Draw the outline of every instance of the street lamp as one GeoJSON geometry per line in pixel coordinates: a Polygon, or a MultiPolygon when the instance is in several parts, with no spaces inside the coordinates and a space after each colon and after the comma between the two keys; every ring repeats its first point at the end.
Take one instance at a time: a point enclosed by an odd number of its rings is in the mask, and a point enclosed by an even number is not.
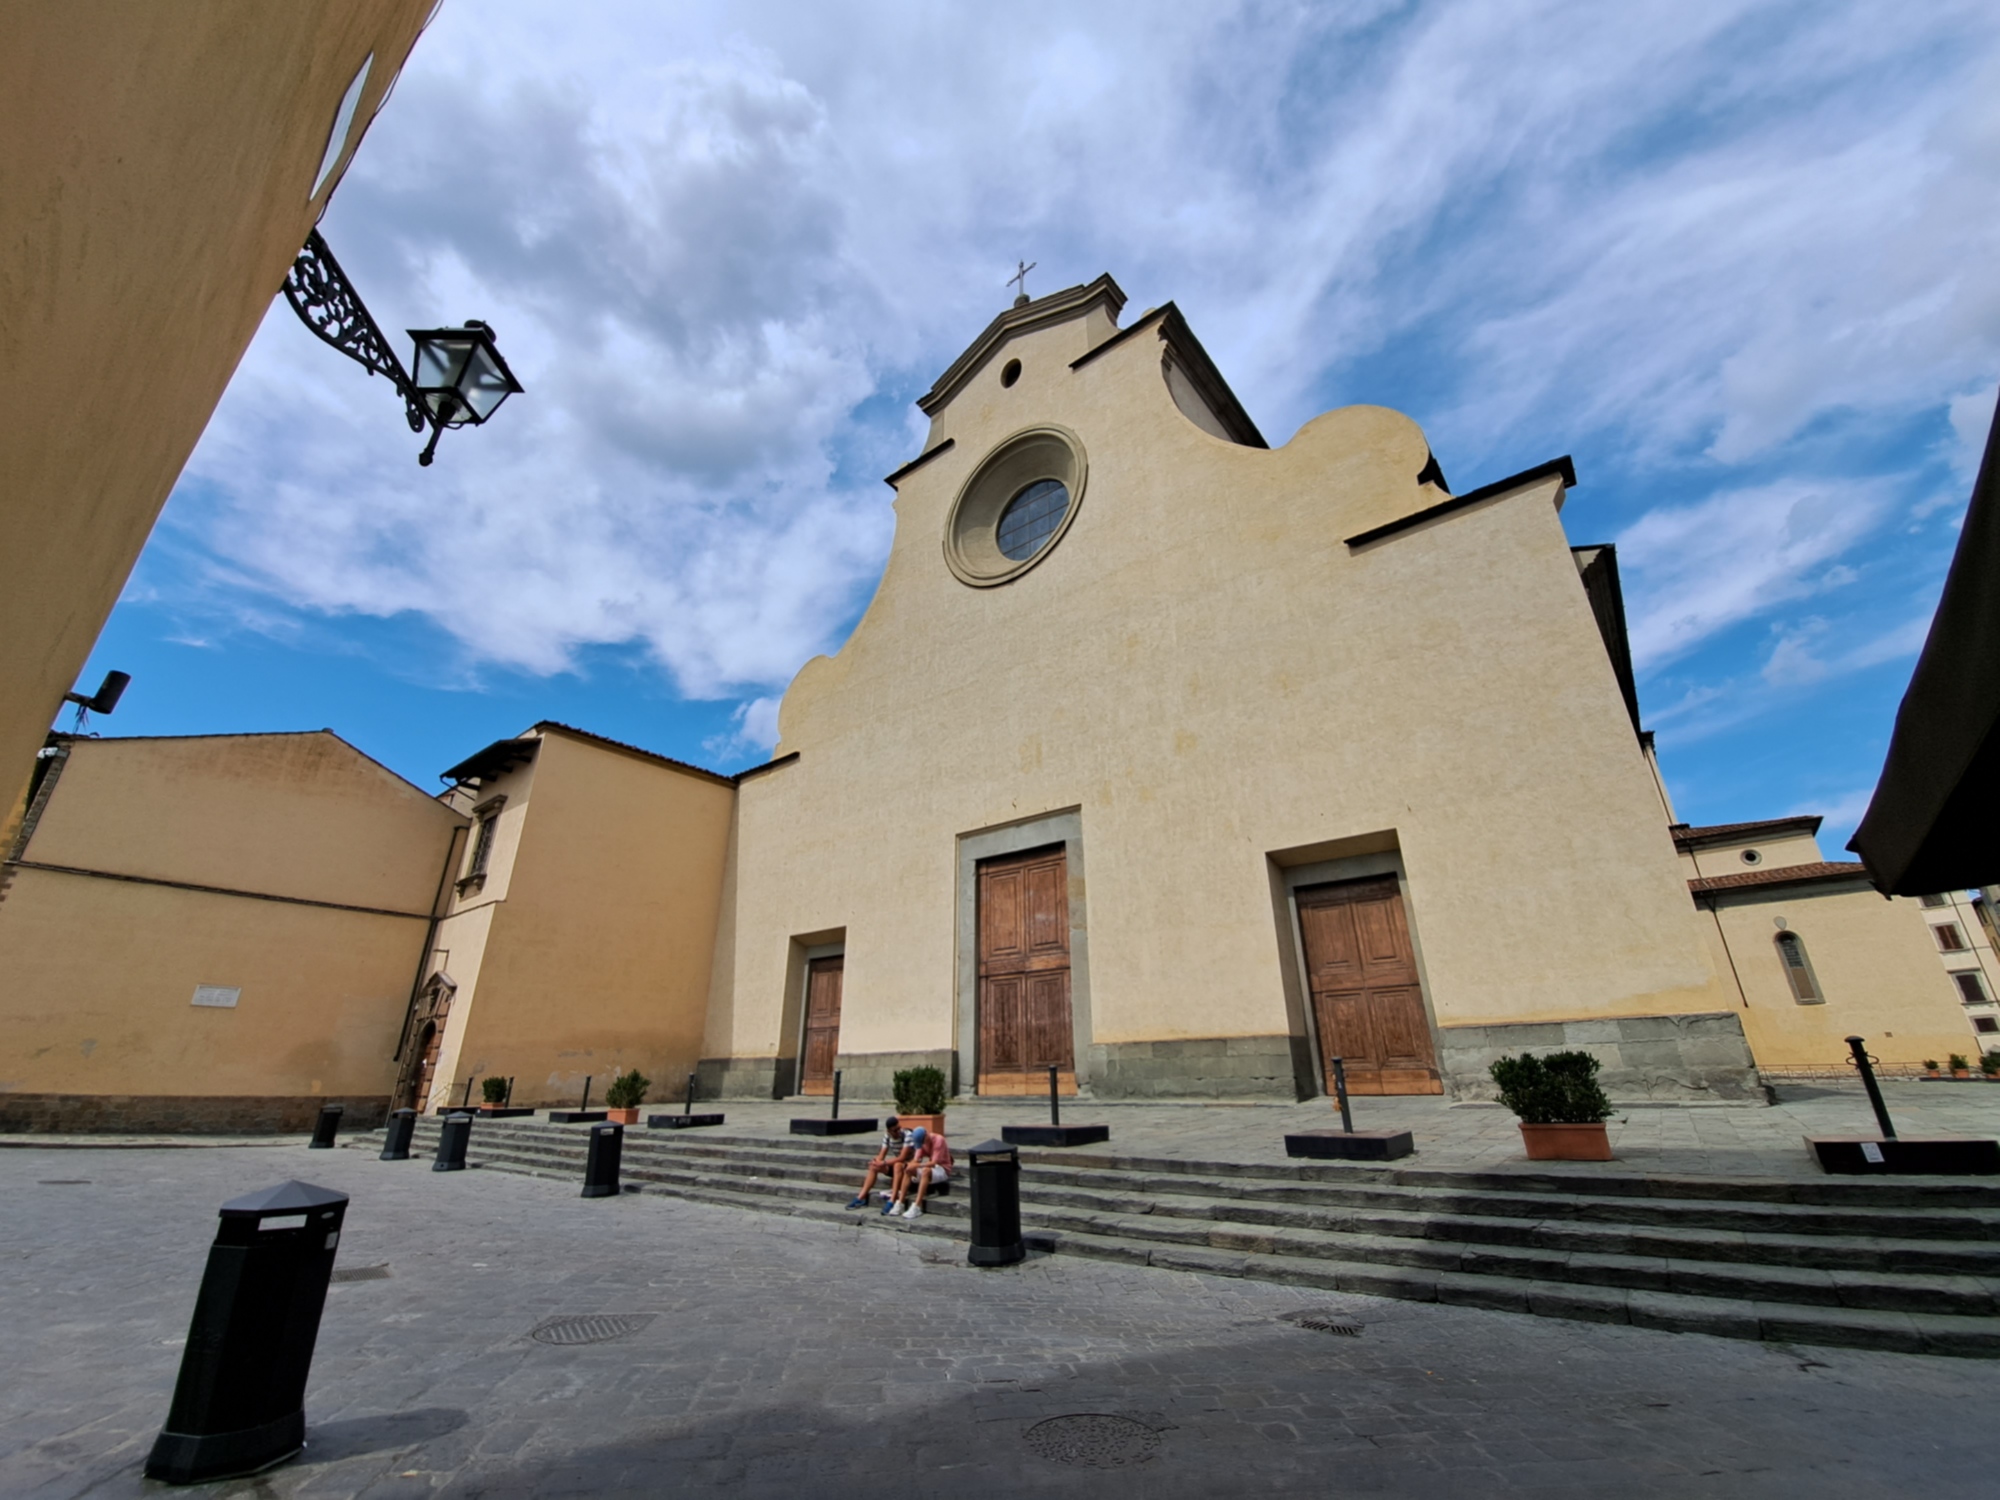
{"type": "Polygon", "coordinates": [[[523,390],[499,353],[489,324],[471,319],[462,327],[409,331],[414,341],[414,378],[405,371],[316,228],[312,230],[284,283],[283,292],[299,317],[316,336],[376,374],[383,374],[404,398],[407,418],[412,432],[432,431],[418,462],[430,466],[439,439],[446,428],[483,424],[509,395],[523,390]]]}

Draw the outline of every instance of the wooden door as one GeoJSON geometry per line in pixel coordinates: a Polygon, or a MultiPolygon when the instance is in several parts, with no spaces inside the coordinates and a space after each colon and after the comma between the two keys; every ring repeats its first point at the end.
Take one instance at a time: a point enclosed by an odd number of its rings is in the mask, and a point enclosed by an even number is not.
{"type": "Polygon", "coordinates": [[[837,1055],[844,966],[844,955],[809,960],[806,984],[805,1027],[801,1087],[801,1093],[809,1095],[831,1095],[837,1055]]]}
{"type": "Polygon", "coordinates": [[[420,1056],[412,1097],[402,1102],[404,1107],[414,1108],[421,1113],[428,1108],[442,1041],[442,1028],[435,1023],[426,1023],[419,1042],[420,1056]]]}
{"type": "Polygon", "coordinates": [[[1076,1086],[1070,999],[1069,905],[1065,850],[1057,847],[982,862],[978,867],[978,1034],[977,1089],[980,1094],[1036,1094],[1046,1092],[1049,1066],[1057,1066],[1059,1091],[1074,1094],[1076,1086]]]}
{"type": "Polygon", "coordinates": [[[1429,1023],[1424,1008],[1408,926],[1396,877],[1391,876],[1304,888],[1295,893],[1327,1090],[1334,1089],[1329,1057],[1342,1056],[1350,1094],[1433,1094],[1442,1092],[1429,1023]]]}

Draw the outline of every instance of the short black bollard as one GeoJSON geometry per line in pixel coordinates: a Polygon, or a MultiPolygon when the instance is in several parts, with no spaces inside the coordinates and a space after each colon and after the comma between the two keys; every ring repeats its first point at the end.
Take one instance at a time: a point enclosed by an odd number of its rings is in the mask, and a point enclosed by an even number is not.
{"type": "Polygon", "coordinates": [[[969,1264],[984,1267],[1004,1266],[1024,1261],[1027,1252],[1020,1233],[1019,1160],[1017,1148],[999,1140],[990,1140],[967,1150],[971,1188],[969,1264]]]}
{"type": "Polygon", "coordinates": [[[1895,1140],[1897,1136],[1872,1067],[1872,1060],[1867,1052],[1864,1038],[1857,1034],[1846,1037],[1851,1053],[1850,1063],[1857,1069],[1885,1140],[1895,1140]]]}
{"type": "Polygon", "coordinates": [[[258,1472],[298,1453],[304,1444],[303,1397],[348,1198],[340,1193],[294,1181],[224,1203],[192,1318],[170,1412],[145,1464],[146,1477],[188,1485],[258,1472]]]}
{"type": "Polygon", "coordinates": [[[321,1107],[309,1149],[333,1149],[344,1112],[344,1104],[330,1103],[321,1107]]]}
{"type": "Polygon", "coordinates": [[[1336,1056],[1329,1059],[1334,1075],[1335,1089],[1344,1132],[1350,1134],[1354,1132],[1352,1111],[1346,1084],[1343,1057],[1336,1056]]]}
{"type": "Polygon", "coordinates": [[[466,1170],[465,1158],[472,1124],[472,1116],[462,1113],[447,1115],[441,1123],[438,1146],[433,1168],[437,1172],[466,1170]]]}
{"type": "Polygon", "coordinates": [[[606,1123],[593,1125],[590,1132],[584,1184],[581,1195],[586,1198],[617,1196],[620,1191],[620,1171],[623,1125],[606,1123]]]}
{"type": "Polygon", "coordinates": [[[409,1159],[416,1119],[415,1109],[405,1108],[392,1111],[386,1123],[384,1148],[380,1154],[379,1160],[396,1161],[409,1159]]]}

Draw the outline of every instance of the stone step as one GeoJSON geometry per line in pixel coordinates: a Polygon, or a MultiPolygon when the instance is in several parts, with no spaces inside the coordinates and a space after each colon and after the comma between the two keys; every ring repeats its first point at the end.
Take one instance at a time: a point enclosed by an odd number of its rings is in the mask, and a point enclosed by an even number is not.
{"type": "MultiPolygon", "coordinates": [[[[1158,1177],[1084,1169],[1067,1162],[1052,1169],[1031,1158],[1023,1177],[1037,1201],[1148,1212],[1220,1216],[1215,1200],[1235,1202],[1226,1216],[1250,1222],[1423,1234],[1428,1237],[1545,1243],[1562,1236],[1565,1220],[1578,1226],[1567,1238],[1574,1247],[1620,1252],[1622,1241],[1634,1241],[1635,1253],[1673,1253],[1675,1239],[1706,1235],[1722,1248],[1722,1258],[1808,1265],[1968,1273],[2000,1272],[2000,1214],[1976,1209],[1918,1215],[1906,1210],[1739,1204],[1725,1200],[1634,1199],[1627,1197],[1474,1194],[1415,1188],[1312,1186],[1185,1174],[1158,1177]],[[1796,1243],[1809,1235],[1837,1240],[1822,1255],[1796,1243]],[[1951,1240],[1926,1255],[1925,1240],[1951,1240]],[[1399,1227],[1414,1213],[1424,1227],[1399,1227]],[[1453,1218],[1474,1221],[1454,1229],[1453,1218]]],[[[624,1159],[631,1164],[655,1156],[781,1176],[804,1171],[827,1183],[857,1178],[862,1162],[854,1144],[715,1139],[699,1143],[627,1136],[624,1159]]],[[[495,1127],[476,1135],[483,1146],[506,1139],[520,1149],[584,1152],[583,1134],[560,1127],[495,1127]]]]}
{"type": "MultiPolygon", "coordinates": [[[[1750,1262],[1746,1246],[1734,1246],[1742,1260],[1719,1260],[1696,1252],[1707,1247],[1695,1232],[1659,1248],[1680,1254],[1638,1254],[1604,1250],[1601,1242],[1497,1244],[1462,1234],[1469,1221],[1364,1216],[1328,1227],[1234,1220],[1235,1202],[1185,1199],[1181,1212],[1122,1211],[1115,1200],[1057,1201],[1038,1193],[1023,1204],[1024,1223],[1033,1228],[1152,1246],[1474,1275],[1709,1298],[1976,1318],[2000,1316],[1999,1281],[1933,1269],[1929,1274],[1874,1265],[1807,1266],[1794,1259],[1815,1249],[1811,1243],[1777,1241],[1769,1251],[1776,1264],[1750,1262]],[[1449,1238],[1424,1231],[1440,1227],[1455,1231],[1449,1238]]],[[[776,1164],[665,1152],[627,1163],[626,1179],[675,1194],[823,1217],[841,1217],[826,1190],[844,1188],[853,1175],[815,1161],[776,1164]]],[[[581,1175],[582,1144],[489,1140],[471,1155],[486,1165],[556,1176],[581,1175]]],[[[929,1216],[961,1223],[966,1212],[961,1198],[934,1201],[929,1216]]],[[[1920,1241],[1909,1249],[1917,1255],[1934,1248],[1920,1241]]],[[[1556,1225],[1554,1234],[1574,1233],[1572,1226],[1556,1225]]]]}

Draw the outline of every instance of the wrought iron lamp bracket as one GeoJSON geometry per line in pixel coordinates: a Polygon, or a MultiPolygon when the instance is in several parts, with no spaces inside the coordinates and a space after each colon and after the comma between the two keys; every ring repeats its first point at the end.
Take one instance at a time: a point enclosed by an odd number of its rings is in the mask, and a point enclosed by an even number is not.
{"type": "Polygon", "coordinates": [[[282,290],[302,322],[320,339],[373,373],[386,376],[404,398],[410,430],[420,433],[434,424],[408,375],[318,231],[314,227],[287,276],[282,290]]]}

